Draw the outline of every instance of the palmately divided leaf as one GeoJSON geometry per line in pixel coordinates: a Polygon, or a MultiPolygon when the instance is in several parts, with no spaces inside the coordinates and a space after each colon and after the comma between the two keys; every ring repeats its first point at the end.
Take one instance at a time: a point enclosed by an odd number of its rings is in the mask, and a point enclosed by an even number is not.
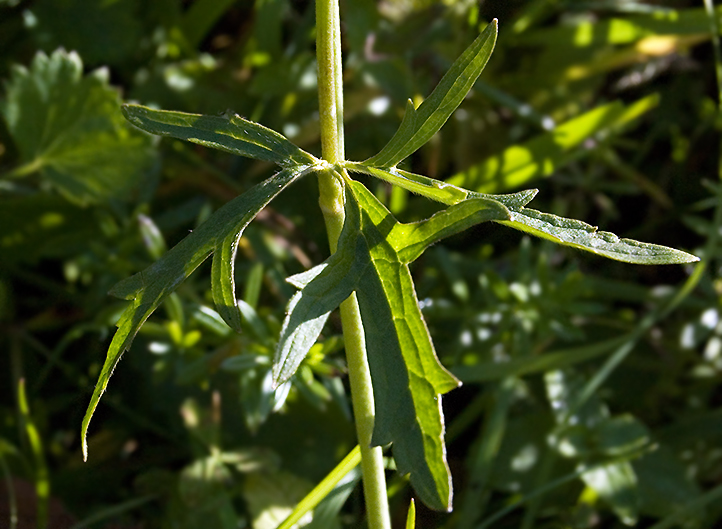
{"type": "Polygon", "coordinates": [[[499,222],[508,226],[557,243],[587,251],[612,259],[629,263],[650,265],[667,264],[679,264],[699,261],[698,257],[679,250],[659,245],[641,242],[629,239],[621,238],[610,232],[598,231],[596,227],[577,220],[560,217],[550,214],[540,212],[522,207],[517,210],[512,210],[510,220],[499,222]]]}
{"type": "Polygon", "coordinates": [[[189,141],[234,154],[276,163],[284,167],[313,164],[319,161],[315,157],[299,148],[283,136],[272,130],[233,114],[222,116],[211,116],[153,109],[138,105],[126,104],[121,107],[125,117],[135,126],[150,133],[189,141]]]}
{"type": "Polygon", "coordinates": [[[445,458],[443,415],[440,406],[440,395],[458,386],[459,382],[439,364],[419,307],[408,266],[428,245],[479,222],[509,218],[509,211],[502,203],[486,198],[475,198],[453,205],[420,223],[400,224],[382,204],[359,182],[348,181],[346,188],[346,219],[336,252],[321,265],[288,280],[302,289],[291,300],[274,362],[274,381],[276,385],[291,377],[317,338],[330,312],[355,291],[359,302],[374,388],[376,419],[372,443],[376,445],[393,443],[394,455],[401,473],[411,473],[411,482],[425,504],[439,510],[449,510],[451,505],[451,481],[445,458]]]}
{"type": "Polygon", "coordinates": [[[461,103],[485,67],[494,48],[498,31],[498,24],[495,18],[454,63],[427,99],[416,109],[409,99],[401,125],[389,142],[379,153],[366,161],[366,165],[380,167],[393,167],[425,144],[443,125],[461,103]]]}
{"type": "MultiPolygon", "coordinates": [[[[111,290],[110,294],[133,301],[123,313],[117,325],[118,329],[112,340],[108,353],[83,421],[81,433],[84,457],[87,458],[87,446],[86,439],[89,423],[113,372],[124,351],[128,350],[140,327],[169,294],[175,290],[212,252],[216,251],[230,238],[238,238],[244,229],[265,205],[291,183],[311,170],[309,167],[284,170],[252,188],[247,192],[224,205],[205,222],[148,268],[120,282],[111,290]]],[[[232,309],[229,305],[221,305],[218,311],[227,316],[232,309]]],[[[229,294],[224,291],[224,295],[214,294],[214,299],[226,300],[229,294]]],[[[214,284],[214,290],[219,286],[214,284]]]]}
{"type": "Polygon", "coordinates": [[[113,198],[127,198],[131,192],[152,179],[156,162],[156,154],[150,138],[129,127],[119,111],[120,100],[117,91],[108,85],[108,70],[97,70],[84,76],[82,61],[76,53],[57,50],[50,56],[38,52],[29,68],[14,66],[7,87],[7,96],[0,109],[23,163],[12,175],[17,178],[37,173],[67,199],[79,205],[95,204],[113,198]]]}

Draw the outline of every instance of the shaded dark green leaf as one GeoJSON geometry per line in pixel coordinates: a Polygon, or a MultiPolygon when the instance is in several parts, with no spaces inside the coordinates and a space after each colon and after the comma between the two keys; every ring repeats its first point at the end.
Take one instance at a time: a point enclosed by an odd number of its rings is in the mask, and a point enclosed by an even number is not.
{"type": "MultiPolygon", "coordinates": [[[[105,362],[82,424],[83,452],[87,458],[86,438],[88,426],[96,407],[123,352],[129,348],[140,327],[165,298],[177,288],[211,253],[218,250],[230,236],[237,237],[265,205],[288,185],[309,171],[286,169],[254,187],[244,194],[224,205],[205,222],[148,268],[120,282],[111,290],[111,294],[132,301],[119,320],[118,329],[110,345],[105,362]]],[[[228,316],[233,314],[231,305],[222,305],[219,309],[220,314],[228,316]]],[[[225,303],[228,297],[219,295],[217,299],[225,303]]]]}
{"type": "Polygon", "coordinates": [[[102,240],[103,234],[101,227],[102,211],[81,209],[57,195],[41,193],[18,197],[0,197],[0,250],[2,254],[2,262],[6,266],[22,262],[31,263],[41,258],[70,256],[84,248],[90,240],[102,240]]]}
{"type": "Polygon", "coordinates": [[[76,53],[58,50],[49,57],[42,53],[36,55],[29,69],[16,65],[7,88],[7,98],[0,109],[20,154],[23,165],[11,172],[10,177],[18,178],[39,172],[42,177],[68,199],[82,205],[100,202],[113,198],[124,198],[150,176],[155,163],[155,154],[150,138],[128,127],[119,110],[120,101],[117,92],[108,86],[108,71],[100,69],[84,76],[82,61],[76,53]]]}
{"type": "Polygon", "coordinates": [[[40,29],[40,35],[36,35],[42,43],[41,47],[46,50],[60,48],[77,51],[87,63],[97,65],[126,66],[130,58],[137,58],[139,42],[143,40],[144,34],[148,29],[147,19],[142,15],[148,11],[142,0],[115,0],[111,2],[88,2],[84,0],[40,0],[33,3],[32,9],[33,17],[37,19],[35,30],[40,29]]]}
{"type": "Polygon", "coordinates": [[[622,336],[582,346],[555,351],[546,352],[540,355],[516,357],[504,362],[490,361],[468,366],[462,365],[451,370],[463,383],[486,382],[493,381],[512,376],[520,377],[526,375],[565,368],[580,363],[588,361],[602,355],[611,353],[614,349],[631,340],[629,335],[622,336]]]}
{"type": "MultiPolygon", "coordinates": [[[[633,466],[637,475],[642,513],[659,517],[668,516],[699,498],[701,494],[701,490],[695,481],[689,476],[688,469],[675,452],[663,444],[656,450],[634,461],[633,466]]],[[[690,525],[698,527],[704,526],[701,522],[706,513],[703,508],[689,513],[690,525]]]]}

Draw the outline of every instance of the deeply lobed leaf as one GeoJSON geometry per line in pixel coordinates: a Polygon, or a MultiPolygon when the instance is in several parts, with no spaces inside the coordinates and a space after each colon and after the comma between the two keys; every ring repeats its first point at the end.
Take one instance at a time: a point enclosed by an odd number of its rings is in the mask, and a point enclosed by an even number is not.
{"type": "Polygon", "coordinates": [[[346,187],[346,219],[336,252],[321,265],[288,280],[302,289],[291,300],[274,362],[274,383],[279,384],[291,377],[317,338],[329,313],[354,292],[358,298],[372,377],[376,412],[373,445],[393,444],[394,456],[401,473],[411,473],[411,482],[423,501],[433,509],[448,510],[451,506],[451,482],[445,455],[443,416],[440,405],[440,395],[456,387],[459,382],[439,364],[418,304],[407,263],[419,256],[428,245],[479,222],[509,218],[509,210],[498,202],[484,198],[474,198],[452,206],[424,221],[412,224],[400,224],[362,184],[348,180],[346,187]]]}

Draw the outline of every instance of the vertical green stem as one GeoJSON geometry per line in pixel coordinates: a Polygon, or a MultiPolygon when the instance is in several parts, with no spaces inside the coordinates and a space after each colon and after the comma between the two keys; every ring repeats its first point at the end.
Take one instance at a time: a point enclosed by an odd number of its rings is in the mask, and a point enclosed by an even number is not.
{"type": "MultiPolygon", "coordinates": [[[[365,338],[357,300],[354,293],[340,307],[356,428],[361,452],[361,462],[364,492],[369,527],[375,529],[387,529],[391,528],[381,447],[371,447],[375,413],[371,378],[365,348],[365,338]]],[[[318,82],[319,92],[319,113],[321,136],[322,158],[335,166],[344,160],[343,121],[343,103],[340,22],[338,0],[316,0],[318,82]]],[[[344,185],[336,170],[330,170],[319,175],[320,206],[325,220],[331,251],[335,252],[344,221],[344,185]]]]}
{"type": "Polygon", "coordinates": [[[25,387],[25,379],[21,378],[18,382],[18,405],[21,421],[27,437],[29,447],[34,459],[35,485],[37,500],[36,512],[38,529],[48,529],[48,524],[49,508],[50,486],[49,474],[46,462],[41,436],[32,419],[26,394],[25,387]]]}
{"type": "Polygon", "coordinates": [[[376,529],[391,529],[384,469],[382,449],[371,445],[375,414],[371,377],[366,355],[364,334],[356,297],[354,293],[349,299],[342,303],[340,307],[355,420],[361,455],[362,480],[369,528],[376,529]]]}

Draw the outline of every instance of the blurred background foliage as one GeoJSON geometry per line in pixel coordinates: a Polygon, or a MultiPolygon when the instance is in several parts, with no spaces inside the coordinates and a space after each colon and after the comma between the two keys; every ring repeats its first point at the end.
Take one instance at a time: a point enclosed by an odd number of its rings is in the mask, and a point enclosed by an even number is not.
{"type": "MultiPolygon", "coordinates": [[[[710,23],[700,0],[344,0],[342,4],[347,157],[360,161],[376,153],[397,128],[407,98],[423,99],[484,23],[497,16],[501,24],[498,46],[479,82],[439,134],[405,164],[411,170],[491,194],[538,186],[538,209],[589,222],[624,236],[688,250],[704,258],[697,266],[636,268],[527,238],[496,225],[482,225],[432,248],[412,267],[423,308],[441,360],[466,383],[444,399],[456,508],[451,515],[430,512],[418,505],[418,528],[714,527],[722,517],[722,269],[722,187],[718,178],[720,129],[710,23]]],[[[125,124],[118,107],[121,99],[186,112],[218,114],[229,109],[281,132],[308,151],[319,154],[314,47],[314,3],[301,0],[0,0],[0,527],[18,515],[18,527],[175,528],[276,528],[297,502],[355,446],[338,320],[333,319],[291,383],[280,392],[270,390],[270,362],[291,288],[283,279],[325,259],[328,250],[313,179],[302,180],[259,215],[242,240],[236,271],[247,329],[239,336],[226,327],[212,306],[208,267],[196,271],[146,324],[118,369],[91,430],[89,463],[81,463],[79,426],[123,302],[106,296],[111,285],[148,265],[224,203],[270,174],[270,165],[171,140],[156,141],[125,124]]],[[[302,525],[329,528],[364,527],[358,475],[352,473],[302,525]]],[[[373,190],[403,222],[429,215],[435,205],[375,182],[373,190]]],[[[411,492],[404,478],[391,475],[392,516],[402,525],[411,492]]]]}

